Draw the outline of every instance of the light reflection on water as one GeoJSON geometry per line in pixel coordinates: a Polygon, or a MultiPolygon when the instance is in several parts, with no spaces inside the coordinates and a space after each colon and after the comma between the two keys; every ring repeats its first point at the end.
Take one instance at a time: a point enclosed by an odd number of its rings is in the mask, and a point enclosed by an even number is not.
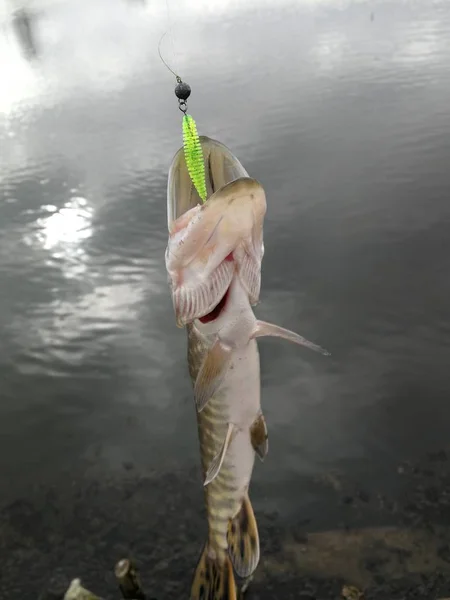
{"type": "MultiPolygon", "coordinates": [[[[348,513],[320,480],[337,471],[339,481],[351,478],[370,492],[396,495],[401,485],[398,462],[447,445],[449,420],[447,358],[450,337],[448,300],[448,249],[449,49],[450,14],[446,3],[400,2],[191,2],[172,4],[175,56],[166,36],[162,51],[194,89],[189,105],[201,132],[227,143],[251,174],[262,181],[268,196],[262,300],[257,316],[296,330],[333,352],[328,361],[271,341],[261,341],[263,404],[272,447],[267,462],[256,467],[254,501],[257,511],[278,510],[288,522],[309,517],[311,529],[373,519],[375,512],[348,513]]],[[[0,452],[0,497],[5,504],[37,485],[63,488],[62,479],[124,483],[123,459],[135,464],[135,477],[152,471],[162,477],[176,471],[186,494],[202,493],[196,482],[181,477],[198,467],[197,441],[185,357],[185,333],[175,328],[163,261],[166,238],[165,191],[167,167],[181,142],[180,118],[173,93],[174,81],[157,58],[157,42],[168,25],[165,2],[93,2],[31,3],[39,55],[29,61],[21,52],[5,12],[0,40],[0,311],[2,388],[0,434],[7,433],[18,453],[0,452]]]]}

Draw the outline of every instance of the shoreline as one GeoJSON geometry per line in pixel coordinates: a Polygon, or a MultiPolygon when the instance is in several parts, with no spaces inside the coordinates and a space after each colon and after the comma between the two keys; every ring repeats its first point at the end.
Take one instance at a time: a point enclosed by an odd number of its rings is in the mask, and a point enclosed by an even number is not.
{"type": "MultiPolygon", "coordinates": [[[[58,494],[55,489],[36,490],[28,499],[17,500],[0,511],[0,550],[2,558],[0,599],[43,600],[60,600],[73,579],[80,578],[83,586],[106,599],[120,598],[112,567],[121,558],[130,557],[139,569],[145,592],[154,600],[186,598],[206,531],[202,493],[196,468],[184,476],[169,474],[157,478],[132,476],[119,483],[76,482],[70,490],[64,489],[58,494]]],[[[357,514],[372,500],[361,492],[351,496],[344,486],[338,494],[349,515],[341,527],[330,530],[309,530],[307,518],[287,523],[280,516],[259,510],[257,515],[261,541],[261,560],[245,598],[249,600],[297,599],[308,600],[393,600],[408,599],[435,600],[450,596],[450,527],[446,525],[450,512],[450,471],[446,453],[442,451],[426,458],[422,465],[402,466],[408,479],[402,498],[395,502],[384,501],[376,524],[357,525],[357,514]]]]}

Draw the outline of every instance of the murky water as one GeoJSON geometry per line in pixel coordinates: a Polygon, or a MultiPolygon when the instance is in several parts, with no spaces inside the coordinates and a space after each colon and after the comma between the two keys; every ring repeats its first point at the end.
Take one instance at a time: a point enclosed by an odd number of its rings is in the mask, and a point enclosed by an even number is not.
{"type": "MultiPolygon", "coordinates": [[[[405,461],[423,461],[428,453],[449,449],[450,255],[450,102],[450,6],[445,2],[226,1],[169,2],[173,24],[173,49],[168,35],[161,48],[166,58],[194,88],[189,107],[202,133],[228,144],[251,175],[263,182],[268,198],[262,296],[257,316],[296,330],[333,352],[328,359],[274,340],[262,340],[263,406],[270,434],[270,457],[255,469],[252,499],[258,515],[276,514],[277,527],[291,529],[296,522],[306,532],[370,525],[398,526],[402,509],[380,513],[379,501],[354,504],[354,493],[400,505],[405,493],[405,461]]],[[[76,576],[87,536],[99,568],[132,545],[162,582],[188,581],[201,545],[204,525],[195,420],[185,360],[185,335],[175,325],[163,267],[166,238],[165,189],[168,166],[182,139],[173,81],[156,54],[158,41],[168,24],[164,1],[27,2],[28,13],[11,20],[13,5],[2,5],[0,44],[0,364],[0,466],[1,548],[10,553],[0,597],[36,598],[57,568],[76,576]],[[133,541],[138,527],[143,538],[159,542],[158,556],[133,541]],[[179,545],[184,567],[166,562],[173,557],[173,544],[179,545]],[[89,514],[109,522],[93,534],[89,514]],[[134,502],[129,522],[124,508],[127,501],[134,502]],[[25,582],[22,569],[36,569],[25,582]],[[180,531],[191,530],[189,546],[180,531]]],[[[433,522],[444,527],[447,520],[437,510],[433,522]]],[[[346,576],[346,571],[330,568],[332,576],[346,576]]],[[[279,535],[267,525],[266,538],[279,535]]]]}

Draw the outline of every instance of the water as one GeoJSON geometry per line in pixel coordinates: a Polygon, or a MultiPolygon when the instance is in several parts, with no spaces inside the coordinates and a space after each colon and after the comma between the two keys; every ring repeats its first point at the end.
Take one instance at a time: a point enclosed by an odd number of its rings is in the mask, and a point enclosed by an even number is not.
{"type": "MultiPolygon", "coordinates": [[[[174,53],[167,35],[161,49],[166,58],[193,87],[189,108],[201,132],[228,145],[252,176],[263,182],[268,198],[262,299],[257,316],[293,329],[333,352],[328,359],[273,339],[260,342],[264,408],[271,443],[268,460],[254,470],[252,500],[261,523],[265,582],[277,581],[282,563],[286,579],[302,568],[303,575],[349,579],[360,586],[373,584],[373,569],[348,566],[383,532],[393,526],[386,549],[405,547],[416,560],[395,562],[381,573],[386,580],[448,569],[439,551],[448,541],[446,452],[450,417],[448,362],[450,346],[450,219],[448,158],[450,151],[450,6],[445,2],[347,2],[292,0],[281,2],[176,2],[172,7],[174,53]],[[286,557],[305,533],[312,536],[296,567],[286,557]],[[430,523],[434,529],[424,542],[411,527],[430,523]],[[416,546],[426,547],[430,560],[416,558],[416,546]],[[345,537],[345,527],[358,532],[358,543],[345,537]],[[434,485],[439,499],[424,501],[434,485]]],[[[167,26],[166,3],[99,0],[83,2],[27,2],[31,26],[11,22],[12,5],[2,5],[0,45],[0,374],[0,545],[2,557],[0,598],[36,599],[56,575],[81,576],[96,587],[113,561],[132,550],[144,565],[157,597],[184,597],[205,532],[194,416],[185,360],[185,333],[176,329],[164,271],[166,235],[165,189],[168,166],[180,143],[180,118],[173,93],[174,81],[158,60],[157,43],[167,26]]],[[[267,598],[289,597],[275,588],[267,598]]]]}

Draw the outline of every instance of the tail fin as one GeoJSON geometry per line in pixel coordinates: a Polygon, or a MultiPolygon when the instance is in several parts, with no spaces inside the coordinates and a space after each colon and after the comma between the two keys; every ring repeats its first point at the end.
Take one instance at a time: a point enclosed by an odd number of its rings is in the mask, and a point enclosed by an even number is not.
{"type": "Polygon", "coordinates": [[[228,537],[229,553],[236,573],[242,578],[247,578],[254,572],[258,564],[260,555],[259,541],[259,537],[256,520],[248,494],[246,494],[240,510],[237,514],[230,522],[228,533],[228,537]]]}
{"type": "Polygon", "coordinates": [[[196,569],[191,589],[190,600],[237,600],[236,587],[231,560],[227,554],[223,555],[223,560],[218,558],[212,559],[208,554],[208,546],[206,543],[196,569]]]}

